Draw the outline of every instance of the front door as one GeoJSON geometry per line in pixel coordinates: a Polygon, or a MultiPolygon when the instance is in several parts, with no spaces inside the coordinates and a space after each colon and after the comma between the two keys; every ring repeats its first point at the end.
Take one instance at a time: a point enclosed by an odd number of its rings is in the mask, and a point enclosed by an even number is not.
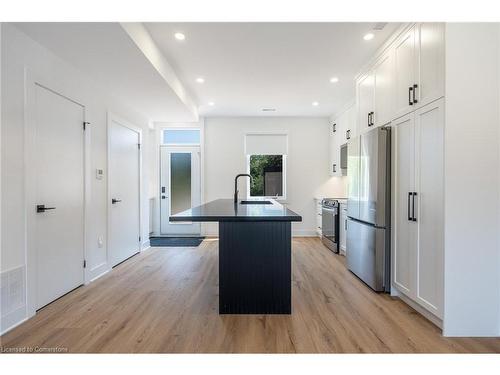
{"type": "Polygon", "coordinates": [[[140,138],[140,133],[124,124],[117,119],[111,118],[109,125],[109,218],[109,256],[111,266],[115,266],[140,251],[140,152],[139,148],[140,138]]]}
{"type": "Polygon", "coordinates": [[[35,130],[34,147],[36,158],[34,159],[35,183],[28,189],[34,189],[35,206],[28,208],[34,212],[33,243],[36,255],[36,281],[37,287],[36,310],[44,306],[84,283],[84,132],[83,128],[84,116],[84,107],[67,98],[41,86],[35,84],[35,130]]]}
{"type": "Polygon", "coordinates": [[[200,223],[178,222],[170,222],[169,217],[200,204],[201,197],[200,178],[200,148],[196,146],[161,146],[160,150],[161,160],[160,166],[161,170],[160,183],[160,221],[161,227],[159,232],[163,235],[200,235],[200,223]]]}

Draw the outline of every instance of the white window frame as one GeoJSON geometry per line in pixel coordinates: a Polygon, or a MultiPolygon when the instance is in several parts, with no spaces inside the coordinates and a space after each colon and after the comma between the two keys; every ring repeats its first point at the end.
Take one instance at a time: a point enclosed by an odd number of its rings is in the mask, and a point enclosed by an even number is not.
{"type": "Polygon", "coordinates": [[[200,146],[202,142],[202,131],[200,127],[196,126],[186,126],[180,127],[182,126],[173,126],[171,127],[162,127],[160,130],[160,145],[165,146],[200,146]],[[188,130],[193,131],[197,130],[199,133],[200,137],[200,141],[197,143],[164,143],[164,133],[166,130],[171,131],[184,131],[188,130]]]}
{"type": "MultiPolygon", "coordinates": [[[[246,192],[247,199],[275,199],[281,201],[285,201],[287,193],[287,154],[275,154],[277,155],[281,155],[282,157],[283,170],[282,177],[283,188],[283,192],[282,196],[250,196],[250,183],[247,183],[247,194],[246,192]]],[[[247,174],[250,174],[250,156],[258,154],[246,154],[246,170],[247,174]]]]}

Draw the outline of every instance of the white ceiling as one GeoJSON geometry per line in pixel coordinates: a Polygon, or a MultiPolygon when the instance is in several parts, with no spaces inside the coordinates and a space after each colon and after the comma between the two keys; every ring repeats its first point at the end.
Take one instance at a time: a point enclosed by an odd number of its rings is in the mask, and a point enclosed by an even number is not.
{"type": "Polygon", "coordinates": [[[394,23],[387,24],[382,31],[371,31],[376,23],[144,23],[152,37],[198,105],[200,116],[328,116],[340,110],[354,98],[354,77],[360,69],[398,26],[394,23]],[[187,38],[183,41],[178,41],[173,36],[175,32],[183,32],[187,38]],[[366,42],[362,37],[368,32],[373,32],[376,38],[366,42]],[[339,82],[335,84],[328,82],[331,76],[338,76],[339,82]],[[196,83],[195,79],[200,76],[205,78],[205,84],[196,83]],[[276,108],[276,112],[262,112],[262,108],[276,108]],[[310,104],[314,101],[320,102],[316,108],[310,104]],[[211,101],[216,102],[213,107],[207,105],[211,101]]]}
{"type": "Polygon", "coordinates": [[[119,23],[16,23],[15,25],[29,36],[50,50],[55,54],[92,78],[108,92],[120,99],[126,104],[152,121],[192,121],[197,118],[179,97],[132,40],[119,23]]]}

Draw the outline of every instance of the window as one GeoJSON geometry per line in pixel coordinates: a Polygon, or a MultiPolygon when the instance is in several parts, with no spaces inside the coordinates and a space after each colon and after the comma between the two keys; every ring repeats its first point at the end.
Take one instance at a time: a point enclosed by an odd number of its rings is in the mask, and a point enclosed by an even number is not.
{"type": "Polygon", "coordinates": [[[249,197],[267,197],[271,198],[276,197],[284,199],[286,195],[286,180],[285,176],[286,168],[286,155],[248,155],[247,160],[247,170],[252,177],[253,181],[249,189],[249,197]]]}
{"type": "Polygon", "coordinates": [[[178,129],[167,129],[163,130],[163,134],[162,139],[163,144],[172,145],[196,145],[200,144],[200,129],[190,129],[180,128],[178,129]]]}

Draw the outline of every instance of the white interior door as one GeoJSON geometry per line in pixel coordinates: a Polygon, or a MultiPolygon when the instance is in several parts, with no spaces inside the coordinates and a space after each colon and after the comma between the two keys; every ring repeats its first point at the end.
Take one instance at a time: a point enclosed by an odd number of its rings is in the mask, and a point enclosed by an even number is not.
{"type": "Polygon", "coordinates": [[[140,133],[115,119],[111,118],[109,124],[109,207],[109,257],[111,266],[115,266],[140,251],[140,151],[139,147],[140,141],[140,133]]]}
{"type": "Polygon", "coordinates": [[[36,308],[40,308],[84,283],[84,133],[83,129],[84,107],[41,86],[35,85],[35,157],[35,185],[27,188],[35,190],[36,207],[28,207],[35,211],[33,242],[36,254],[36,283],[37,287],[36,308]]]}
{"type": "Polygon", "coordinates": [[[170,216],[199,205],[201,200],[200,169],[200,148],[196,146],[161,146],[160,156],[161,158],[160,166],[161,170],[160,175],[160,221],[161,227],[159,232],[163,235],[200,235],[200,223],[180,222],[169,222],[169,216],[170,216]]]}

